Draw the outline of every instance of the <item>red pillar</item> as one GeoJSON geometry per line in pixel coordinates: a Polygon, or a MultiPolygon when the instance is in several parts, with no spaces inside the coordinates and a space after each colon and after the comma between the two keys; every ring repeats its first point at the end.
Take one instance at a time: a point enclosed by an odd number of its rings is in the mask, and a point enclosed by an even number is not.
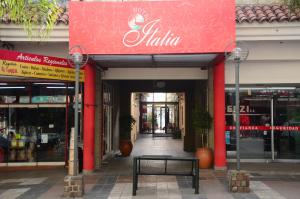
{"type": "Polygon", "coordinates": [[[215,169],[225,169],[226,167],[226,154],[225,133],[225,64],[224,60],[214,66],[213,74],[214,96],[214,147],[215,169]]]}
{"type": "Polygon", "coordinates": [[[84,126],[83,133],[84,133],[83,138],[84,142],[83,155],[83,170],[88,173],[93,171],[94,169],[94,146],[95,124],[95,91],[96,93],[95,76],[96,72],[94,67],[88,64],[87,64],[84,69],[85,73],[84,92],[84,114],[83,123],[84,121],[83,128],[84,126]]]}

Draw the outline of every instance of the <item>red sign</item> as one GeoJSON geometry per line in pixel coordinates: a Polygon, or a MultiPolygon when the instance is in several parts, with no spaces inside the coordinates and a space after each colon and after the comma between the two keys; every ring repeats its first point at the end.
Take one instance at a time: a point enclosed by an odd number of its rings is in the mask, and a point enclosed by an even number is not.
{"type": "Polygon", "coordinates": [[[182,0],[164,1],[159,1],[102,2],[70,2],[70,24],[69,28],[70,46],[80,45],[84,46],[86,53],[91,54],[156,54],[179,53],[223,53],[227,45],[235,41],[235,0],[217,0],[213,1],[201,0],[182,0]]]}
{"type": "Polygon", "coordinates": [[[70,67],[66,59],[61,58],[46,56],[20,52],[5,50],[0,50],[0,60],[5,60],[21,62],[37,64],[50,66],[65,67],[70,67]]]}
{"type": "MultiPolygon", "coordinates": [[[[58,80],[75,81],[75,71],[73,67],[70,67],[66,59],[46,56],[18,52],[5,50],[0,50],[0,75],[7,76],[13,76],[24,77],[37,78],[58,80]]],[[[81,69],[80,81],[84,81],[84,73],[81,69]]]]}
{"type": "MultiPolygon", "coordinates": [[[[240,126],[240,130],[242,131],[251,130],[268,131],[274,129],[272,130],[281,131],[300,131],[300,126],[240,126]]],[[[236,129],[236,127],[234,126],[226,126],[226,130],[227,130],[231,131],[236,129]]]]}

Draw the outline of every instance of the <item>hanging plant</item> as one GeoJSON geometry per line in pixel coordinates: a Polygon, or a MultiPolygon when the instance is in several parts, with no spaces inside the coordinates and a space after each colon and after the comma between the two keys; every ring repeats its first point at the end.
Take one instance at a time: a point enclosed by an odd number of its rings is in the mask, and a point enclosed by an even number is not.
{"type": "Polygon", "coordinates": [[[43,38],[47,37],[53,28],[57,21],[60,15],[64,10],[58,5],[56,0],[1,0],[0,5],[0,17],[9,19],[10,21],[14,23],[23,25],[25,30],[29,37],[32,37],[35,32],[37,37],[43,38]]]}

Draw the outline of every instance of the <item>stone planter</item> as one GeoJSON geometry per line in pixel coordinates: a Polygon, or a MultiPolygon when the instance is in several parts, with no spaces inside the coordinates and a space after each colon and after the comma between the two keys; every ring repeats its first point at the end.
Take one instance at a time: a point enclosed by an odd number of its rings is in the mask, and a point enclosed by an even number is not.
{"type": "Polygon", "coordinates": [[[249,174],[245,171],[230,170],[228,173],[228,182],[229,192],[247,193],[250,192],[250,179],[249,174]]]}
{"type": "Polygon", "coordinates": [[[82,197],[84,193],[84,182],[82,174],[77,176],[65,176],[64,181],[64,192],[63,196],[66,197],[82,197]]]}

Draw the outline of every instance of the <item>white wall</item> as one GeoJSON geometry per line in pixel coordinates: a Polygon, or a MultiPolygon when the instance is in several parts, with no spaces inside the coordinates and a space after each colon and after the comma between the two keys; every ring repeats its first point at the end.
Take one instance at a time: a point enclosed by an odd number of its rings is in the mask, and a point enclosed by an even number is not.
{"type": "Polygon", "coordinates": [[[109,68],[108,70],[104,72],[103,77],[104,80],[139,80],[154,79],[158,80],[161,79],[166,80],[187,79],[207,79],[207,70],[202,70],[199,68],[109,68]]]}

